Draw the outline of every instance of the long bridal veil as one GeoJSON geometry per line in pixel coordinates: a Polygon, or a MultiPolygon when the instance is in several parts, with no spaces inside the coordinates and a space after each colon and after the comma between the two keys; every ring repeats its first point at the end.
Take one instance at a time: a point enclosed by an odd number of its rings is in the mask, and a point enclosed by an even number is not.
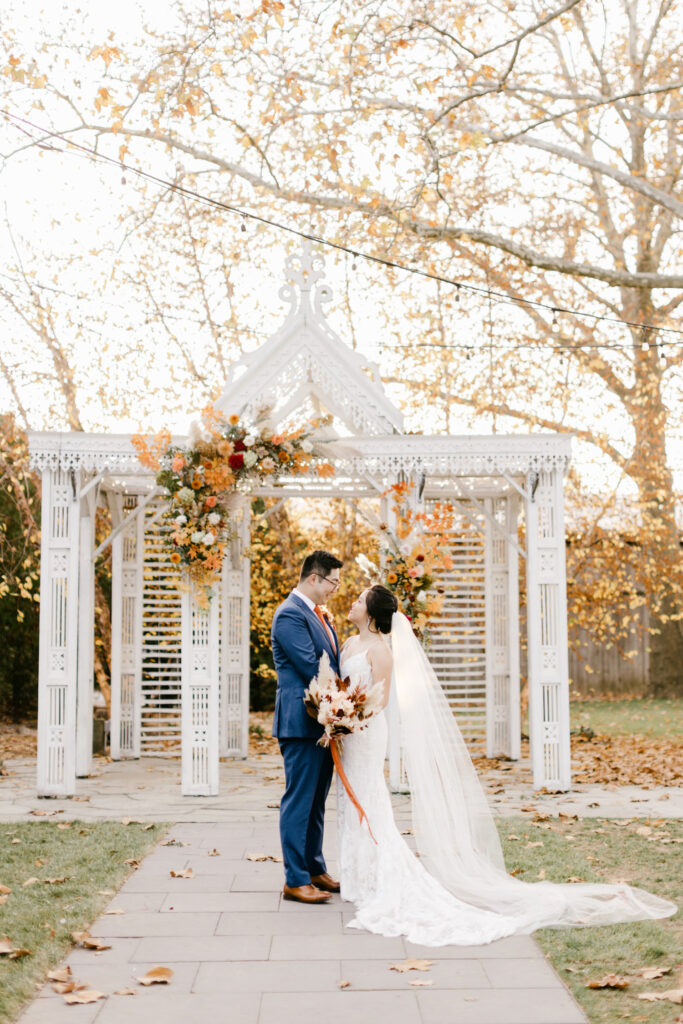
{"type": "Polygon", "coordinates": [[[483,790],[454,717],[435,674],[405,615],[394,613],[392,624],[395,684],[401,732],[411,793],[414,833],[422,864],[453,894],[466,903],[517,919],[517,933],[529,933],[541,927],[574,927],[661,918],[674,914],[678,908],[671,902],[625,884],[525,882],[506,873],[498,833],[483,790]]]}

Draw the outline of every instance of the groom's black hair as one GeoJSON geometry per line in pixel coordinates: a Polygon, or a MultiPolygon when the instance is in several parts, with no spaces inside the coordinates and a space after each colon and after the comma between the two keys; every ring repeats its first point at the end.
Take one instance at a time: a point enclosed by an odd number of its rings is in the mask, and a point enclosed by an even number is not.
{"type": "Polygon", "coordinates": [[[341,568],[343,564],[341,560],[331,553],[321,549],[317,549],[305,557],[301,570],[300,579],[303,580],[314,573],[324,577],[328,576],[332,569],[341,568]]]}

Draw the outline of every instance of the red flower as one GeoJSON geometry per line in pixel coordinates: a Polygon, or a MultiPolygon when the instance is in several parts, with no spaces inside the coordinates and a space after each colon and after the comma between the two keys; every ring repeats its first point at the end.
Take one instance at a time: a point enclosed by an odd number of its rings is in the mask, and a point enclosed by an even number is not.
{"type": "MultiPolygon", "coordinates": [[[[229,457],[228,461],[230,468],[235,469],[240,469],[243,467],[244,459],[242,452],[233,454],[229,457]]],[[[237,447],[237,444],[234,446],[237,447]]]]}
{"type": "Polygon", "coordinates": [[[234,452],[242,452],[246,450],[246,446],[242,440],[236,440],[233,445],[234,452]]]}

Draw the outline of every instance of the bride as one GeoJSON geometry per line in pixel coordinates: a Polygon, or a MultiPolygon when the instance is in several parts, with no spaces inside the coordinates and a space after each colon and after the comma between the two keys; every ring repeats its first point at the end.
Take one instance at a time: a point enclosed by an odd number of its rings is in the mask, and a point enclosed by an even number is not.
{"type": "Polygon", "coordinates": [[[485,796],[455,720],[434,673],[406,617],[398,612],[396,597],[387,587],[378,584],[365,590],[353,604],[347,616],[359,631],[342,646],[341,675],[369,685],[383,681],[385,708],[394,685],[412,800],[413,823],[419,859],[410,851],[396,827],[384,773],[388,728],[384,711],[373,716],[365,730],[344,737],[343,766],[351,786],[368,817],[373,835],[359,817],[341,784],[338,788],[338,832],[341,897],[356,905],[356,915],[349,925],[387,936],[405,935],[413,943],[435,946],[484,944],[508,935],[530,933],[539,928],[598,925],[665,917],[677,912],[675,904],[624,884],[523,882],[506,873],[498,834],[485,796]]]}

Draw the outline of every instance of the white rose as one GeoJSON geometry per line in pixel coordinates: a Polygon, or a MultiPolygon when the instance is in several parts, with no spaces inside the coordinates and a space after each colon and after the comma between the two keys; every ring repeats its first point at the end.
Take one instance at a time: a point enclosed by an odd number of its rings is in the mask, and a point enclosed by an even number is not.
{"type": "Polygon", "coordinates": [[[201,543],[204,537],[204,533],[200,531],[197,531],[192,533],[191,537],[191,541],[193,544],[197,544],[201,543]]]}
{"type": "Polygon", "coordinates": [[[246,451],[244,454],[244,464],[248,469],[254,466],[258,459],[256,453],[252,451],[246,451]]]}
{"type": "Polygon", "coordinates": [[[258,440],[256,436],[248,435],[244,437],[243,442],[246,447],[249,448],[254,446],[258,440]]]}
{"type": "Polygon", "coordinates": [[[215,536],[212,532],[208,532],[203,535],[203,541],[204,545],[208,546],[212,545],[215,541],[215,536]]]}
{"type": "Polygon", "coordinates": [[[177,516],[175,520],[176,524],[181,525],[181,526],[186,524],[187,522],[187,517],[183,514],[181,514],[177,516]]]}
{"type": "Polygon", "coordinates": [[[220,523],[221,515],[215,512],[208,515],[208,521],[210,525],[214,526],[220,523]]]}
{"type": "Polygon", "coordinates": [[[417,597],[417,601],[421,603],[423,603],[427,601],[427,595],[425,591],[419,591],[417,597]]]}
{"type": "Polygon", "coordinates": [[[311,453],[313,450],[313,444],[308,440],[306,439],[301,442],[301,446],[302,450],[306,453],[311,453]]]}

